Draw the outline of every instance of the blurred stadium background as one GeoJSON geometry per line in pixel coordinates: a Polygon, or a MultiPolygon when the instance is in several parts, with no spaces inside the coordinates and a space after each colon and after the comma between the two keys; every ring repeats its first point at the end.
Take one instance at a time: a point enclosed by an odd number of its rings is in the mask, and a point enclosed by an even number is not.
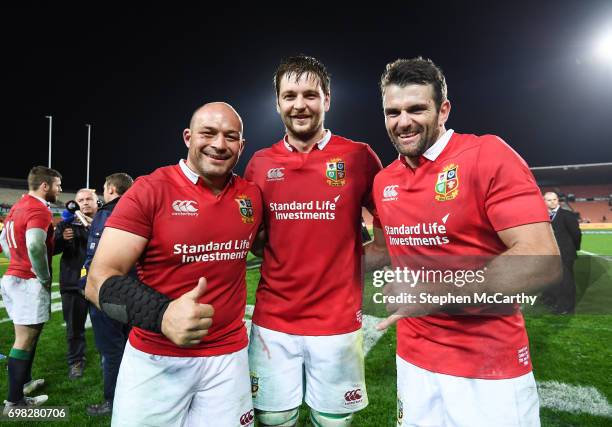
{"type": "MultiPolygon", "coordinates": [[[[564,208],[577,213],[583,234],[583,243],[575,268],[579,302],[575,316],[554,316],[534,310],[525,313],[535,374],[540,391],[542,426],[597,426],[612,425],[612,230],[612,163],[594,164],[535,167],[531,169],[542,190],[558,192],[564,208]]],[[[110,425],[110,418],[92,419],[85,414],[85,406],[102,400],[102,382],[98,356],[94,346],[92,332],[88,322],[87,367],[83,379],[72,381],[67,378],[66,348],[59,290],[59,255],[53,261],[52,316],[43,333],[34,366],[35,377],[45,377],[48,384],[45,391],[49,396],[48,405],[66,406],[70,408],[70,425],[110,425]]],[[[370,405],[356,416],[354,426],[395,426],[396,403],[395,385],[395,331],[391,329],[385,333],[376,332],[373,327],[382,313],[364,313],[365,348],[367,352],[366,374],[370,405]]],[[[0,402],[7,389],[6,358],[13,339],[12,325],[0,300],[0,373],[0,402]]],[[[10,208],[27,190],[26,179],[0,178],[0,218],[6,216],[10,208]]],[[[247,274],[248,290],[246,322],[250,323],[255,291],[259,277],[258,260],[250,255],[247,274]]],[[[76,189],[61,194],[57,204],[53,207],[54,221],[58,222],[65,202],[74,198],[76,189]]],[[[7,269],[7,259],[0,253],[0,275],[7,269]]],[[[371,277],[366,277],[366,295],[372,291],[371,277]]],[[[364,211],[365,222],[371,228],[371,216],[364,211]]]]}

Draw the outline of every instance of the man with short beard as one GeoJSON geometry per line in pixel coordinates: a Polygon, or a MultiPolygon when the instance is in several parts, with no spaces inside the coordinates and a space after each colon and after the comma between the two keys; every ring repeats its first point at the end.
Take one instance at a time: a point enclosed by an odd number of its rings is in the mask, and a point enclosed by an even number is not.
{"type": "MultiPolygon", "coordinates": [[[[311,422],[317,426],[349,426],[354,413],[367,406],[368,400],[365,386],[361,323],[362,284],[361,267],[362,244],[361,231],[361,213],[364,206],[372,210],[371,189],[373,177],[381,168],[380,161],[367,144],[350,140],[333,134],[324,127],[324,117],[330,106],[330,78],[323,64],[311,56],[297,56],[283,60],[275,73],[276,108],[286,128],[286,134],[279,142],[254,154],[246,169],[245,178],[256,183],[262,191],[265,204],[265,227],[261,279],[257,290],[249,352],[254,403],[261,426],[294,426],[298,418],[298,409],[304,399],[310,409],[311,422]]],[[[385,247],[380,230],[375,229],[375,234],[385,247]]]]}
{"type": "Polygon", "coordinates": [[[1,281],[0,292],[9,316],[14,324],[15,340],[8,358],[8,397],[5,401],[4,414],[16,406],[37,406],[46,402],[49,396],[24,397],[45,384],[44,379],[31,380],[31,369],[39,337],[45,322],[49,321],[51,294],[53,239],[52,215],[48,204],[56,202],[57,196],[61,191],[61,174],[55,170],[42,166],[36,166],[29,171],[28,180],[29,192],[20,199],[11,209],[5,220],[5,226],[0,236],[0,243],[4,253],[9,259],[9,266],[1,281]]]}
{"type": "Polygon", "coordinates": [[[247,346],[248,340],[243,318],[246,304],[246,258],[261,222],[262,212],[261,196],[257,187],[232,173],[244,146],[242,119],[227,103],[212,102],[194,111],[189,127],[183,131],[183,140],[188,149],[187,160],[174,165],[160,168],[149,175],[138,178],[134,184],[121,198],[107,222],[91,265],[86,286],[86,296],[110,318],[132,326],[117,378],[112,414],[112,426],[253,426],[254,418],[249,381],[247,346]],[[130,277],[127,272],[137,263],[138,279],[130,277]]]}
{"type": "MultiPolygon", "coordinates": [[[[417,302],[394,306],[398,309],[378,326],[383,329],[397,322],[397,363],[398,425],[539,426],[539,402],[530,359],[528,339],[520,310],[515,306],[497,306],[495,311],[484,312],[485,307],[442,306],[420,301],[420,292],[432,296],[452,294],[464,297],[474,292],[509,295],[535,293],[559,278],[560,263],[548,216],[535,181],[524,160],[497,136],[461,134],[445,127],[450,111],[445,79],[440,69],[429,59],[398,59],[388,65],[380,80],[386,129],[400,157],[376,176],[373,188],[374,199],[387,242],[388,255],[366,249],[367,269],[380,268],[387,264],[416,271],[430,267],[457,270],[474,269],[472,265],[485,260],[483,278],[473,286],[451,283],[415,283],[404,286],[402,292],[415,297],[417,302]]],[[[398,289],[397,282],[389,285],[391,290],[398,289]]]]}

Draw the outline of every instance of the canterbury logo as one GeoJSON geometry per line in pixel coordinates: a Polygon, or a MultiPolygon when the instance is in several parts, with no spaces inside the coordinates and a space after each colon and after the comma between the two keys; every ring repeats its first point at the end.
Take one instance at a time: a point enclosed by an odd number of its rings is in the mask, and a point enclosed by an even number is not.
{"type": "Polygon", "coordinates": [[[241,426],[245,426],[251,423],[253,423],[252,422],[254,418],[254,410],[250,410],[250,411],[244,414],[240,417],[240,422],[241,426]]]}
{"type": "Polygon", "coordinates": [[[193,205],[197,205],[198,204],[194,201],[186,201],[176,200],[172,203],[172,207],[175,212],[184,213],[194,213],[198,211],[197,207],[193,205]]]}
{"type": "Polygon", "coordinates": [[[267,178],[270,180],[275,180],[282,179],[284,176],[283,169],[285,168],[273,168],[268,170],[267,174],[267,178]]]}
{"type": "Polygon", "coordinates": [[[397,193],[396,188],[400,186],[398,185],[389,185],[391,186],[386,186],[383,191],[383,197],[387,199],[392,198],[394,198],[398,196],[398,191],[397,193]]]}
{"type": "Polygon", "coordinates": [[[362,399],[362,394],[361,389],[355,389],[357,390],[352,390],[345,393],[344,395],[345,401],[350,402],[356,401],[362,399]]]}

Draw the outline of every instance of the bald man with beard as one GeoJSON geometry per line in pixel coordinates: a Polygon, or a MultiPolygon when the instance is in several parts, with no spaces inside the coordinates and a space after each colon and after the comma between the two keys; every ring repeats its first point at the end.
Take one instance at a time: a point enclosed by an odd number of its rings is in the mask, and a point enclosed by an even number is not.
{"type": "Polygon", "coordinates": [[[139,178],[120,200],[107,223],[91,266],[86,287],[86,296],[111,318],[132,326],[119,372],[113,405],[112,425],[147,426],[248,426],[254,424],[247,354],[247,335],[243,320],[246,302],[246,258],[262,219],[262,199],[257,187],[232,173],[244,146],[242,119],[229,104],[216,102],[204,105],[194,112],[189,127],[182,132],[188,151],[187,161],[181,159],[177,165],[162,167],[150,174],[139,178]],[[138,280],[127,275],[133,264],[137,264],[138,280]]]}

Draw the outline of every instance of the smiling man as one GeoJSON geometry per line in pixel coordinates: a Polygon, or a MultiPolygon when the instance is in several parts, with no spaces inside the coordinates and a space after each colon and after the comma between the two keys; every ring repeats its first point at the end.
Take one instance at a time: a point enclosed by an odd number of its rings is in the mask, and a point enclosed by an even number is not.
{"type": "Polygon", "coordinates": [[[112,425],[199,426],[251,426],[254,418],[249,383],[246,330],[243,320],[246,302],[246,258],[261,221],[261,197],[258,187],[231,173],[244,146],[242,119],[229,104],[215,102],[203,106],[196,111],[182,136],[188,149],[187,161],[181,160],[178,165],[163,167],[137,180],[121,198],[107,222],[89,271],[86,296],[111,318],[132,326],[118,375],[113,405],[112,425]],[[136,262],[139,279],[126,275],[136,262]]]}
{"type": "MultiPolygon", "coordinates": [[[[278,112],[286,128],[286,136],[271,147],[257,152],[247,167],[245,178],[256,183],[262,191],[265,204],[265,242],[260,282],[257,291],[249,351],[254,402],[261,426],[294,426],[298,418],[298,409],[304,398],[311,410],[310,415],[313,426],[349,426],[353,413],[367,406],[368,400],[365,386],[361,323],[362,284],[361,273],[362,244],[361,231],[362,206],[372,209],[371,188],[374,175],[381,169],[380,161],[368,145],[335,135],[324,127],[325,114],[330,108],[330,78],[323,64],[313,57],[297,56],[282,61],[274,76],[278,112]]],[[[383,244],[382,233],[376,232],[383,244]]]]}
{"type": "MultiPolygon", "coordinates": [[[[491,295],[534,294],[560,277],[560,262],[548,215],[533,177],[523,159],[498,137],[455,133],[445,127],[451,108],[443,73],[432,61],[421,58],[401,59],[387,65],[381,80],[384,117],[389,137],[400,157],[376,176],[373,193],[393,266],[419,271],[428,262],[456,272],[482,260],[487,261],[482,280],[476,287],[460,284],[419,283],[418,289],[433,297],[445,294],[464,297],[474,290],[491,295]]],[[[473,426],[539,426],[538,394],[532,372],[528,341],[523,318],[518,307],[470,307],[463,312],[460,305],[448,310],[439,306],[415,303],[399,305],[397,312],[381,323],[381,329],[397,322],[397,362],[398,425],[473,426]],[[483,308],[495,309],[487,312],[473,310],[483,308]]],[[[371,259],[368,246],[366,260],[371,259]]]]}

